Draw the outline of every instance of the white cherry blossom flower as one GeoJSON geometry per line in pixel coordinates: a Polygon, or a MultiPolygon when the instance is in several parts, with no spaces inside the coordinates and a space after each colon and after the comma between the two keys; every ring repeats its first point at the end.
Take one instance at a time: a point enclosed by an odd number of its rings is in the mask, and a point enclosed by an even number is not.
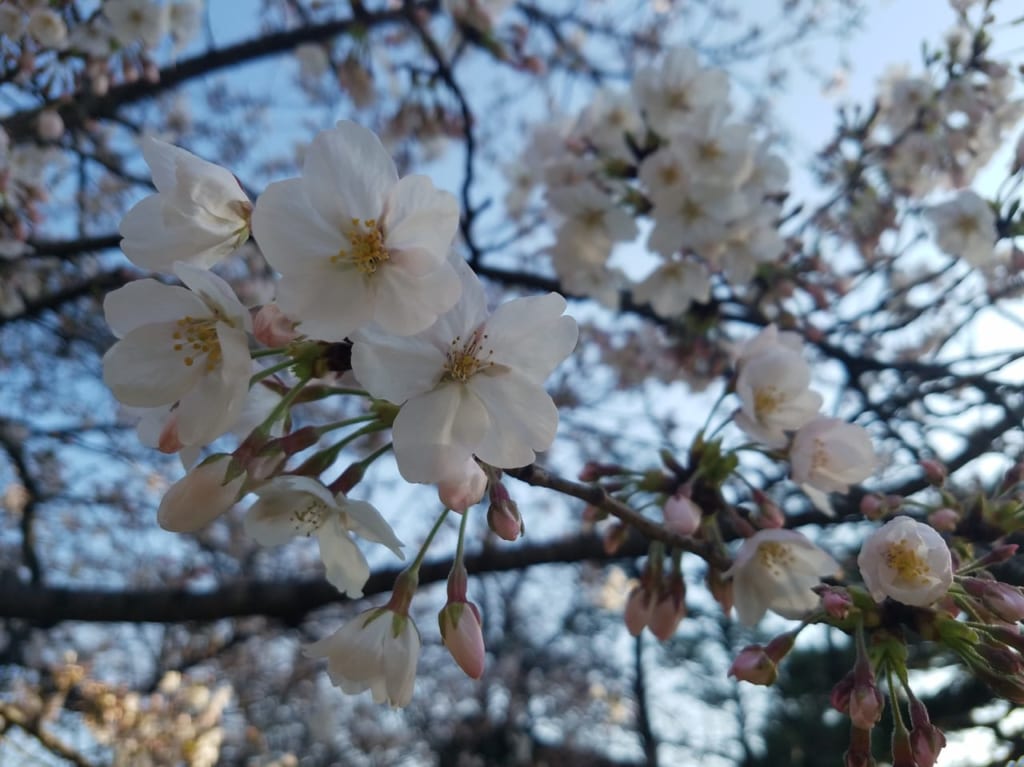
{"type": "Polygon", "coordinates": [[[68,30],[66,24],[61,16],[55,12],[46,8],[33,10],[29,18],[26,29],[28,35],[42,47],[57,50],[61,50],[66,47],[68,38],[68,30]]]}
{"type": "Polygon", "coordinates": [[[343,493],[333,496],[327,488],[313,478],[287,475],[277,477],[254,491],[260,498],[249,510],[245,519],[245,531],[262,546],[279,545],[298,535],[316,536],[329,583],[352,598],[359,598],[370,572],[367,560],[349,533],[355,534],[367,540],[383,544],[398,556],[404,558],[401,550],[402,544],[377,509],[367,502],[348,499],[343,493]]]}
{"type": "Polygon", "coordinates": [[[786,618],[799,619],[819,604],[819,596],[811,589],[820,582],[820,577],[835,574],[840,570],[839,564],[827,553],[798,532],[784,529],[762,529],[745,540],[736,555],[733,565],[724,575],[733,579],[733,599],[740,621],[747,626],[755,626],[768,609],[786,618]]]}
{"type": "Polygon", "coordinates": [[[387,702],[394,707],[405,707],[411,700],[415,683],[416,670],[421,644],[419,632],[411,618],[385,608],[375,608],[361,614],[333,634],[305,648],[306,657],[327,658],[329,676],[334,684],[350,695],[369,690],[375,703],[387,702]]]}
{"type": "Polygon", "coordinates": [[[574,348],[579,333],[574,319],[563,315],[567,302],[557,294],[514,299],[487,316],[483,286],[468,267],[459,263],[463,284],[461,301],[427,330],[412,338],[401,338],[368,331],[357,337],[352,350],[352,368],[357,379],[373,396],[403,405],[393,424],[394,447],[399,471],[410,482],[441,482],[463,475],[467,460],[474,455],[485,463],[504,468],[523,466],[535,460],[535,452],[549,448],[559,420],[556,407],[542,386],[545,379],[574,348]]]}
{"type": "Polygon", "coordinates": [[[166,5],[149,0],[104,0],[103,13],[109,21],[114,34],[121,44],[127,46],[141,41],[148,49],[157,47],[168,30],[168,10],[166,5]]]}
{"type": "Polygon", "coordinates": [[[985,266],[992,261],[997,237],[995,214],[986,201],[971,190],[962,190],[954,199],[927,209],[926,214],[935,229],[937,245],[946,253],[964,258],[967,262],[977,267],[985,266]]]}
{"type": "Polygon", "coordinates": [[[158,193],[145,198],[128,211],[120,225],[121,247],[129,259],[140,267],[157,271],[168,271],[177,260],[208,268],[239,248],[249,237],[249,215],[253,206],[235,178],[228,170],[197,157],[183,149],[147,136],[142,143],[143,155],[151,170],[158,193]]]}
{"type": "Polygon", "coordinates": [[[771,447],[781,447],[787,442],[789,432],[798,429],[816,416],[822,404],[822,396],[808,388],[810,383],[810,368],[799,353],[784,345],[778,343],[744,359],[736,380],[736,391],[742,405],[734,418],[736,425],[752,437],[771,447]]]}
{"type": "Polygon", "coordinates": [[[458,300],[460,283],[447,255],[458,225],[458,204],[451,194],[438,190],[426,176],[414,175],[399,179],[393,161],[379,139],[370,131],[351,122],[339,122],[334,129],[319,133],[306,152],[302,177],[272,183],[257,201],[252,220],[253,231],[268,262],[281,273],[277,299],[282,311],[300,321],[299,331],[318,340],[340,341],[374,321],[388,333],[411,335],[426,329],[458,300]]]}
{"type": "Polygon", "coordinates": [[[251,365],[247,335],[252,330],[249,312],[242,306],[228,284],[214,274],[179,262],[173,269],[187,287],[170,286],[151,279],[138,280],[108,294],[103,304],[106,318],[118,340],[103,358],[103,379],[121,403],[131,406],[152,408],[177,404],[177,427],[182,445],[206,445],[236,424],[248,396],[251,365]]]}
{"type": "Polygon", "coordinates": [[[642,68],[633,78],[632,91],[638,105],[655,131],[666,134],[680,127],[697,114],[709,109],[715,105],[727,103],[729,88],[728,76],[724,71],[701,68],[694,49],[679,47],[669,50],[658,65],[642,68]]]}
{"type": "Polygon", "coordinates": [[[906,516],[900,516],[891,520],[873,533],[865,542],[858,557],[858,567],[872,598],[879,602],[888,597],[907,605],[926,607],[946,595],[953,581],[951,554],[944,540],[933,528],[906,516]]]}
{"type": "Polygon", "coordinates": [[[877,461],[870,437],[864,428],[838,419],[820,416],[810,421],[796,432],[790,449],[791,475],[794,481],[826,493],[833,492],[847,492],[850,485],[863,481],[873,473],[877,461]]]}
{"type": "Polygon", "coordinates": [[[687,309],[692,302],[707,302],[711,293],[710,275],[702,264],[687,260],[674,260],[663,264],[657,268],[633,289],[633,298],[640,303],[649,303],[658,316],[666,318],[678,317],[687,309]]]}

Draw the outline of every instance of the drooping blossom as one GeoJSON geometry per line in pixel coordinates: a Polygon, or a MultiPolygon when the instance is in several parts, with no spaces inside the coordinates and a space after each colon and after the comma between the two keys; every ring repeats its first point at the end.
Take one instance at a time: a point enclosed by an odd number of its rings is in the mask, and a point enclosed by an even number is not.
{"type": "Polygon", "coordinates": [[[148,137],[142,141],[143,156],[151,170],[158,192],[143,199],[130,209],[120,224],[121,246],[127,257],[138,266],[156,271],[169,271],[175,262],[180,261],[208,268],[239,248],[249,238],[249,217],[252,205],[236,179],[229,171],[170,144],[148,137]]]}
{"type": "Polygon", "coordinates": [[[944,540],[933,528],[906,516],[898,516],[879,528],[864,542],[857,561],[863,579],[873,599],[879,602],[888,597],[907,605],[926,607],[943,597],[948,591],[953,579],[951,554],[944,540]]]}
{"type": "Polygon", "coordinates": [[[394,707],[404,707],[411,701],[415,682],[416,670],[421,644],[419,633],[411,618],[387,608],[375,608],[362,613],[335,633],[305,648],[305,655],[314,658],[327,658],[329,676],[334,684],[350,695],[369,690],[375,703],[387,702],[394,707]]]}
{"type": "Polygon", "coordinates": [[[365,557],[350,534],[384,545],[401,558],[401,543],[377,509],[367,502],[348,499],[341,493],[334,495],[316,479],[302,476],[277,476],[268,483],[254,490],[260,499],[249,509],[245,519],[245,531],[262,546],[277,546],[296,536],[316,536],[329,583],[352,598],[360,598],[370,571],[365,557]]]}
{"type": "Polygon", "coordinates": [[[283,312],[299,321],[299,331],[314,339],[339,342],[373,321],[390,334],[411,335],[425,330],[458,300],[460,282],[447,256],[458,225],[458,204],[451,194],[438,190],[426,176],[412,175],[399,179],[393,160],[376,135],[352,122],[339,122],[335,128],[318,133],[306,153],[301,177],[272,183],[258,199],[252,218],[253,232],[268,262],[281,274],[277,300],[283,312]]]}
{"type": "Polygon", "coordinates": [[[173,270],[187,287],[170,286],[151,279],[138,280],[108,294],[104,302],[105,319],[119,339],[103,358],[103,379],[119,401],[130,406],[152,408],[177,404],[176,411],[178,437],[183,445],[205,445],[235,426],[247,399],[251,369],[247,332],[251,331],[251,317],[225,281],[210,272],[178,262],[173,270]]]}
{"type": "Polygon", "coordinates": [[[359,382],[375,397],[402,405],[393,425],[394,450],[401,475],[410,482],[442,482],[461,475],[471,456],[496,467],[509,468],[527,465],[553,442],[558,421],[557,409],[542,383],[575,346],[578,332],[575,320],[562,314],[567,304],[558,294],[520,298],[504,304],[488,317],[482,285],[469,268],[460,263],[462,296],[458,304],[424,332],[406,339],[368,330],[357,337],[352,350],[352,369],[359,382]]]}
{"type": "Polygon", "coordinates": [[[870,437],[864,428],[838,419],[820,416],[800,428],[794,436],[789,456],[791,463],[791,475],[794,481],[826,493],[833,492],[847,492],[850,485],[863,481],[875,470],[877,460],[870,437]]]}
{"type": "Polygon", "coordinates": [[[819,583],[820,577],[837,573],[840,568],[838,563],[827,553],[798,532],[784,529],[762,529],[745,540],[736,555],[732,566],[724,575],[732,577],[734,603],[740,620],[744,625],[752,626],[759,622],[766,611],[770,610],[786,618],[798,619],[819,604],[819,596],[811,589],[819,583]]]}

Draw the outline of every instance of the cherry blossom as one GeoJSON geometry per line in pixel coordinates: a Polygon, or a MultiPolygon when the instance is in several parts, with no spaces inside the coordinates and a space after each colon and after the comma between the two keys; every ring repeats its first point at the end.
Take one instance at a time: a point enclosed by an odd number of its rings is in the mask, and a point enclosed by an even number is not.
{"type": "Polygon", "coordinates": [[[995,214],[987,202],[971,190],[962,190],[954,199],[927,209],[926,215],[936,229],[936,243],[946,253],[964,258],[971,265],[981,267],[991,262],[994,254],[994,246],[997,238],[995,214]]]}
{"type": "Polygon", "coordinates": [[[389,333],[409,335],[425,330],[458,300],[460,282],[446,257],[458,225],[458,206],[453,195],[436,189],[428,178],[416,174],[399,179],[393,161],[375,134],[351,122],[339,122],[335,128],[318,134],[306,153],[302,177],[272,183],[258,199],[252,218],[253,231],[268,262],[281,273],[277,299],[282,311],[300,321],[299,330],[311,338],[339,342],[373,321],[389,333]]]}
{"type": "Polygon", "coordinates": [[[951,554],[944,540],[934,529],[907,516],[900,516],[891,520],[873,533],[863,544],[857,563],[865,583],[873,599],[880,602],[889,597],[904,604],[926,607],[946,595],[953,580],[951,554]]]}
{"type": "Polygon", "coordinates": [[[810,381],[810,368],[799,353],[788,346],[780,344],[766,345],[757,353],[750,352],[743,358],[736,381],[736,392],[741,402],[741,408],[735,416],[735,423],[749,435],[772,447],[780,447],[787,443],[788,432],[798,429],[815,417],[822,403],[821,396],[808,388],[810,381]]]}
{"type": "Polygon", "coordinates": [[[169,286],[152,279],[138,280],[108,294],[104,303],[106,320],[119,339],[103,358],[104,381],[122,404],[140,407],[158,407],[177,403],[177,427],[182,445],[205,445],[228,430],[238,421],[248,394],[251,365],[247,334],[251,329],[250,316],[226,282],[210,272],[178,262],[173,269],[187,287],[169,286]]]}
{"type": "Polygon", "coordinates": [[[371,504],[346,498],[342,492],[335,496],[316,479],[300,476],[279,476],[254,491],[260,498],[249,510],[245,519],[245,531],[262,546],[279,545],[298,535],[316,536],[329,583],[352,598],[359,598],[369,575],[369,564],[349,533],[355,534],[367,540],[383,544],[398,556],[402,558],[402,545],[387,522],[371,504]]]}
{"type": "Polygon", "coordinates": [[[474,455],[485,463],[504,468],[523,466],[533,462],[536,452],[550,447],[558,422],[558,412],[542,383],[575,346],[578,332],[575,320],[562,314],[567,302],[557,294],[514,299],[487,316],[483,287],[468,267],[459,265],[463,284],[461,301],[430,328],[414,337],[400,338],[369,330],[359,335],[352,348],[352,369],[358,380],[374,396],[402,406],[393,424],[394,451],[401,475],[410,482],[438,482],[462,475],[467,460],[474,455]]]}
{"type": "Polygon", "coordinates": [[[142,143],[143,155],[152,172],[158,193],[145,198],[128,211],[121,223],[122,248],[129,259],[138,266],[158,271],[168,271],[177,260],[209,268],[240,247],[248,238],[251,203],[233,175],[225,169],[201,159],[180,148],[147,136],[142,143]]]}
{"type": "Polygon", "coordinates": [[[823,492],[847,492],[850,485],[862,481],[871,475],[875,468],[877,461],[870,437],[863,427],[833,418],[819,416],[798,430],[794,438],[790,451],[791,475],[794,481],[817,489],[823,492]]]}
{"type": "Polygon", "coordinates": [[[411,701],[415,682],[416,670],[421,644],[419,633],[413,621],[406,615],[384,608],[375,608],[362,613],[335,633],[305,648],[305,655],[314,658],[327,658],[329,675],[333,683],[350,695],[369,690],[375,703],[387,702],[394,707],[404,707],[411,701]]]}
{"type": "Polygon", "coordinates": [[[734,602],[740,621],[749,627],[758,623],[766,611],[770,610],[786,618],[800,618],[819,604],[819,596],[811,589],[818,584],[820,577],[837,573],[841,567],[831,556],[798,532],[784,529],[762,529],[745,540],[736,555],[732,566],[724,575],[732,577],[734,602]]]}

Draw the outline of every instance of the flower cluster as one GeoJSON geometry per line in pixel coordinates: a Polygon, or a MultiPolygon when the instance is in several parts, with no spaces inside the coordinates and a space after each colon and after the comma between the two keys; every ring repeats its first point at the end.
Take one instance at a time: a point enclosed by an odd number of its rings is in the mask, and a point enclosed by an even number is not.
{"type": "Polygon", "coordinates": [[[710,296],[712,275],[720,273],[741,289],[754,275],[760,264],[779,260],[785,247],[777,228],[789,173],[783,161],[746,125],[730,118],[729,85],[725,72],[701,67],[693,49],[675,48],[658,63],[638,70],[629,93],[601,89],[572,125],[546,127],[514,169],[510,205],[521,205],[532,185],[542,183],[557,223],[556,238],[549,251],[562,284],[571,291],[614,303],[620,288],[628,289],[637,303],[648,303],[660,317],[680,316],[693,301],[706,302],[710,296]],[[634,282],[612,264],[613,248],[637,238],[639,217],[648,215],[652,224],[645,246],[658,260],[654,269],[634,282]]]}
{"type": "MultiPolygon", "coordinates": [[[[371,569],[357,541],[380,544],[402,557],[402,545],[383,516],[369,503],[349,497],[368,466],[386,451],[372,452],[329,483],[320,477],[334,466],[343,448],[360,437],[390,428],[398,470],[410,482],[436,483],[447,506],[463,513],[489,493],[502,500],[491,526],[507,538],[514,504],[497,478],[500,470],[530,464],[554,439],[559,415],[543,383],[576,346],[577,328],[559,294],[518,298],[488,313],[483,286],[471,269],[451,252],[459,216],[456,199],[423,176],[400,177],[377,135],[353,123],[343,122],[313,139],[300,177],[272,183],[253,205],[232,173],[174,146],[147,137],[142,150],[158,190],[131,208],[121,223],[122,251],[136,266],[176,277],[183,285],[142,278],[108,294],[104,306],[108,323],[118,339],[103,359],[104,380],[121,403],[140,410],[140,439],[168,453],[179,453],[189,470],[162,498],[157,519],[168,531],[193,532],[209,524],[250,493],[257,495],[245,518],[245,530],[258,544],[275,547],[297,536],[316,538],[328,582],[352,598],[361,597],[371,569]],[[372,403],[365,414],[321,427],[291,428],[291,409],[315,376],[328,385],[349,368],[362,389],[338,389],[372,403]],[[210,270],[248,242],[251,233],[279,278],[276,301],[251,315],[225,281],[210,270]],[[215,453],[200,461],[202,451],[231,430],[242,440],[233,453],[215,453]],[[331,439],[337,428],[362,427],[339,439],[331,439]],[[341,349],[350,363],[338,368],[333,360],[341,349]],[[265,368],[261,360],[276,356],[283,360],[265,368]]],[[[330,677],[346,691],[371,690],[376,700],[404,706],[411,697],[420,639],[408,610],[426,543],[387,607],[373,611],[308,649],[313,657],[327,657],[330,677]]],[[[479,678],[484,664],[480,614],[466,596],[464,569],[439,624],[445,642],[466,673],[479,678]]]]}

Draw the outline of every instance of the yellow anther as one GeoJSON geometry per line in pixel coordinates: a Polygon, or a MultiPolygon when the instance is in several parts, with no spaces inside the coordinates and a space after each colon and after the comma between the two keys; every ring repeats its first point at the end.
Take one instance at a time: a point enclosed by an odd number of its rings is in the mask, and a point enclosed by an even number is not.
{"type": "Polygon", "coordinates": [[[328,509],[319,499],[312,498],[303,506],[296,508],[292,513],[293,528],[297,533],[310,536],[316,532],[326,521],[328,509]]]}
{"type": "Polygon", "coordinates": [[[360,220],[353,217],[350,229],[345,234],[350,246],[341,248],[336,255],[331,258],[332,263],[347,265],[352,265],[363,274],[373,274],[383,262],[388,261],[390,257],[384,243],[384,234],[375,219],[360,220]]]}
{"type": "Polygon", "coordinates": [[[494,364],[490,359],[494,351],[481,348],[489,337],[478,329],[463,346],[459,346],[460,337],[456,337],[451,343],[451,347],[448,353],[442,380],[459,382],[464,383],[477,373],[494,364]]]}
{"type": "Polygon", "coordinates": [[[760,543],[757,552],[758,560],[764,568],[777,577],[782,575],[786,569],[790,568],[794,562],[793,554],[788,547],[781,543],[773,541],[760,543]]]}
{"type": "Polygon", "coordinates": [[[909,583],[916,584],[925,581],[929,568],[926,560],[918,553],[917,549],[904,540],[888,544],[884,556],[887,566],[898,574],[899,578],[909,583]]]}
{"type": "Polygon", "coordinates": [[[758,420],[777,411],[784,398],[777,388],[773,386],[758,387],[754,393],[754,410],[758,420]]]}
{"type": "Polygon", "coordinates": [[[200,358],[205,357],[205,370],[210,373],[218,367],[222,359],[222,354],[217,333],[217,318],[194,319],[189,315],[176,322],[179,329],[172,334],[172,339],[185,342],[172,344],[172,349],[176,352],[184,352],[187,347],[188,354],[183,357],[183,365],[190,367],[200,358]]]}

